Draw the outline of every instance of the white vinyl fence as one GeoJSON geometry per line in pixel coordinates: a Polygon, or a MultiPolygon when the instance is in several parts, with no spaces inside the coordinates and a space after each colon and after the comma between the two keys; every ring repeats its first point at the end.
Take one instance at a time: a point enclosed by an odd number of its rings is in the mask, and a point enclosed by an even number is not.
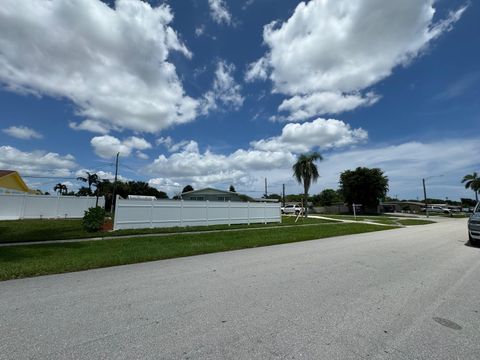
{"type": "Polygon", "coordinates": [[[235,224],[265,223],[274,222],[281,222],[280,203],[274,203],[219,202],[199,201],[167,200],[141,200],[121,199],[117,197],[116,202],[114,226],[114,230],[123,229],[146,228],[201,226],[224,224],[228,225],[235,224]]]}
{"type": "MultiPolygon", "coordinates": [[[[82,218],[86,209],[96,206],[96,197],[55,196],[47,195],[17,194],[0,194],[0,220],[30,219],[41,218],[82,218]]],[[[105,201],[102,196],[98,201],[99,206],[104,207],[105,201]]]]}

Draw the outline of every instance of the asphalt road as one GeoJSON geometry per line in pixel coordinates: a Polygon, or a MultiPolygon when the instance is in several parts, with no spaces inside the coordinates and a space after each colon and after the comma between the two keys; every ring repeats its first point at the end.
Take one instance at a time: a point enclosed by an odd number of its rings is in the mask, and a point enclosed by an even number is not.
{"type": "Polygon", "coordinates": [[[445,219],[437,224],[269,247],[252,249],[28,279],[0,282],[0,359],[333,359],[480,359],[480,249],[466,246],[466,219],[445,219]]]}

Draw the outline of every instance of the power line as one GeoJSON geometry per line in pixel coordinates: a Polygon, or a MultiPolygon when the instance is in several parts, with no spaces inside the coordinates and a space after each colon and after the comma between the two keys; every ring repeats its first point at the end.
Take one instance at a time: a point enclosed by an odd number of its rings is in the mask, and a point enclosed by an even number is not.
{"type": "Polygon", "coordinates": [[[22,175],[23,178],[30,178],[47,179],[66,179],[77,180],[77,178],[75,177],[68,177],[50,176],[32,176],[34,175],[28,176],[22,175]]]}

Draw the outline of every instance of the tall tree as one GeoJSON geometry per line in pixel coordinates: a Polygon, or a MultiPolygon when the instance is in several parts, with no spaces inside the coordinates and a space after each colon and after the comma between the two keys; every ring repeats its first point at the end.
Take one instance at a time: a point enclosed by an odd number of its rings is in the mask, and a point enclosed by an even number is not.
{"type": "Polygon", "coordinates": [[[236,192],[235,187],[232,185],[230,185],[229,190],[231,192],[236,192]]]}
{"type": "Polygon", "coordinates": [[[340,202],[342,202],[342,198],[336,190],[330,189],[325,189],[319,194],[314,196],[313,198],[314,202],[318,203],[321,206],[330,206],[335,203],[340,202]]]}
{"type": "Polygon", "coordinates": [[[168,195],[165,192],[157,190],[156,188],[151,187],[148,183],[140,181],[133,181],[123,182],[117,181],[117,194],[125,199],[129,195],[135,195],[152,196],[163,199],[168,199],[168,195]]]}
{"type": "Polygon", "coordinates": [[[478,202],[478,193],[480,190],[480,176],[479,178],[477,172],[473,172],[472,174],[468,174],[464,176],[461,182],[464,183],[466,189],[471,189],[475,194],[476,202],[478,202]]]}
{"type": "Polygon", "coordinates": [[[98,175],[94,173],[86,172],[86,176],[84,177],[77,177],[77,180],[85,182],[88,184],[88,188],[90,192],[91,194],[92,192],[92,186],[93,184],[96,188],[97,187],[100,180],[99,176],[98,175]]]}
{"type": "Polygon", "coordinates": [[[385,198],[386,194],[388,191],[388,177],[384,175],[382,170],[378,168],[372,168],[358,167],[355,171],[347,170],[340,174],[340,189],[346,202],[351,206],[353,203],[363,205],[365,209],[375,210],[379,203],[379,200],[385,198]]]}
{"type": "Polygon", "coordinates": [[[194,188],[190,185],[188,185],[184,187],[182,191],[182,193],[184,193],[189,192],[194,190],[194,188]]]}
{"type": "Polygon", "coordinates": [[[54,187],[53,189],[57,192],[58,190],[59,195],[65,195],[68,191],[68,189],[66,185],[61,183],[57,183],[54,187]]]}
{"type": "Polygon", "coordinates": [[[319,177],[319,173],[315,162],[323,160],[323,157],[317,152],[313,152],[308,154],[301,154],[298,158],[296,163],[292,166],[293,175],[300,184],[303,184],[304,192],[303,196],[303,200],[304,216],[307,217],[308,215],[307,204],[308,206],[308,192],[311,184],[317,181],[319,177]]]}

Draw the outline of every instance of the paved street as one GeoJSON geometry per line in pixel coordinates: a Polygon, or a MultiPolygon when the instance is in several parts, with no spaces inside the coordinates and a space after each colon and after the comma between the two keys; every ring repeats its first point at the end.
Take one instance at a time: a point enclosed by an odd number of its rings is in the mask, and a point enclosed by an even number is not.
{"type": "Polygon", "coordinates": [[[466,219],[445,219],[438,224],[238,251],[5,282],[0,282],[0,359],[321,359],[480,359],[480,249],[466,246],[466,219]]]}

